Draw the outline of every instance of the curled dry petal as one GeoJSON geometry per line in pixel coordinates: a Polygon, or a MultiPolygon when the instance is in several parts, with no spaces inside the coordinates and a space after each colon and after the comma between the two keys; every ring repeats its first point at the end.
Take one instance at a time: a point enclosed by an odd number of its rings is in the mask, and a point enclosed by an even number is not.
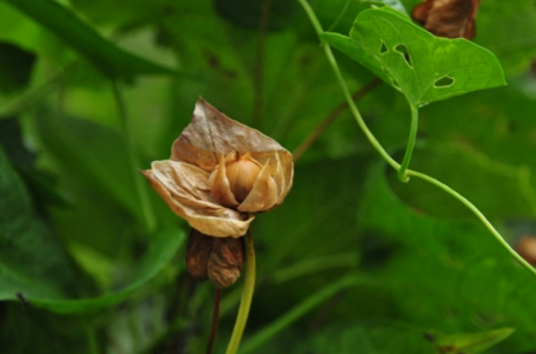
{"type": "Polygon", "coordinates": [[[472,39],[475,35],[476,31],[475,26],[475,20],[480,0],[427,0],[413,9],[413,18],[417,21],[423,24],[426,29],[437,36],[451,38],[461,38],[472,39]]]}
{"type": "Polygon", "coordinates": [[[142,171],[148,181],[175,213],[187,220],[190,226],[205,234],[218,237],[239,237],[245,234],[254,217],[222,206],[213,197],[208,184],[210,174],[195,166],[186,163],[167,160],[162,161],[154,161],[151,166],[152,170],[142,171]]]}

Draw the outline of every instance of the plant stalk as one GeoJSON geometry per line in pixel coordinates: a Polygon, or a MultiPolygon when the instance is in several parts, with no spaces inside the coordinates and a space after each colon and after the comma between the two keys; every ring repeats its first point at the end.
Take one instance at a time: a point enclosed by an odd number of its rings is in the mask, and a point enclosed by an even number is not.
{"type": "Polygon", "coordinates": [[[410,105],[411,111],[411,122],[409,135],[406,149],[404,157],[400,168],[398,171],[398,177],[400,181],[404,182],[408,182],[409,178],[407,174],[407,170],[409,166],[414,148],[416,140],[418,128],[418,108],[414,107],[415,106],[410,105]]]}
{"type": "Polygon", "coordinates": [[[211,330],[208,343],[207,345],[206,354],[211,354],[213,346],[216,336],[218,327],[219,319],[219,312],[222,292],[222,288],[215,288],[215,294],[213,310],[212,319],[211,330]]]}
{"type": "Polygon", "coordinates": [[[236,354],[238,350],[243,334],[249,314],[249,312],[253,296],[255,283],[255,252],[251,233],[249,230],[244,237],[245,245],[245,272],[244,281],[241,300],[239,309],[233,332],[226,351],[226,354],[236,354]]]}

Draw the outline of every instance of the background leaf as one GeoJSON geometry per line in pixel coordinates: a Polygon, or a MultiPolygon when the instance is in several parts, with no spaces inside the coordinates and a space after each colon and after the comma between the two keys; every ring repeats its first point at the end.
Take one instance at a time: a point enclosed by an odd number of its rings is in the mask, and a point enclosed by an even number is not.
{"type": "Polygon", "coordinates": [[[69,260],[49,226],[36,212],[30,196],[18,174],[13,169],[2,149],[0,147],[0,189],[2,197],[0,201],[0,241],[1,245],[0,250],[0,300],[17,299],[17,293],[21,293],[26,297],[38,296],[52,298],[64,298],[75,295],[74,290],[70,285],[75,279],[73,265],[69,260]]]}
{"type": "Polygon", "coordinates": [[[124,300],[134,292],[154,278],[171,260],[184,241],[185,237],[184,233],[179,232],[175,229],[168,229],[157,233],[151,241],[150,246],[143,258],[139,261],[139,265],[135,270],[129,285],[118,291],[93,298],[75,299],[63,301],[59,301],[42,298],[36,298],[30,297],[29,300],[32,304],[38,307],[62,314],[68,314],[94,312],[100,309],[117,304],[124,300]]]}
{"type": "Polygon", "coordinates": [[[127,78],[139,74],[173,74],[174,70],[127,53],[101,37],[96,31],[79,19],[72,13],[57,2],[50,0],[4,0],[35,20],[63,40],[93,63],[105,74],[115,78],[127,78]]]}

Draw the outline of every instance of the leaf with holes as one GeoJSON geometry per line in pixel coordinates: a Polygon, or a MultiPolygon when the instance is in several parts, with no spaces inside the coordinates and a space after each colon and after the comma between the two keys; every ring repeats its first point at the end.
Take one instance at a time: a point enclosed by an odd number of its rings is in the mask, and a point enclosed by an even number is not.
{"type": "Polygon", "coordinates": [[[413,24],[407,17],[385,6],[384,8],[364,10],[357,16],[349,37],[336,33],[323,33],[320,38],[368,68],[384,81],[404,94],[411,105],[415,107],[473,91],[505,85],[504,73],[498,60],[490,51],[464,39],[451,39],[439,38],[413,24]]]}

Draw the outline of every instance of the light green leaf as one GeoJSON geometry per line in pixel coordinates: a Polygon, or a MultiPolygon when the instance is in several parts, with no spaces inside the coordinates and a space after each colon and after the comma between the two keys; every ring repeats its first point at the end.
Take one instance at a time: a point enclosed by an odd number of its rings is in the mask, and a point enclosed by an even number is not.
{"type": "Polygon", "coordinates": [[[385,8],[365,10],[357,16],[349,37],[334,33],[325,33],[321,35],[322,40],[333,46],[368,68],[387,83],[404,94],[411,105],[417,107],[432,102],[473,91],[499,86],[506,84],[501,66],[496,57],[486,49],[464,39],[452,39],[438,38],[410,22],[407,17],[392,9],[385,8]]]}
{"type": "Polygon", "coordinates": [[[119,48],[101,36],[91,27],[81,20],[73,13],[55,1],[49,0],[4,0],[8,3],[36,21],[56,35],[67,44],[84,56],[105,74],[113,78],[128,78],[140,74],[175,74],[174,70],[152,62],[129,53],[119,48]]]}

